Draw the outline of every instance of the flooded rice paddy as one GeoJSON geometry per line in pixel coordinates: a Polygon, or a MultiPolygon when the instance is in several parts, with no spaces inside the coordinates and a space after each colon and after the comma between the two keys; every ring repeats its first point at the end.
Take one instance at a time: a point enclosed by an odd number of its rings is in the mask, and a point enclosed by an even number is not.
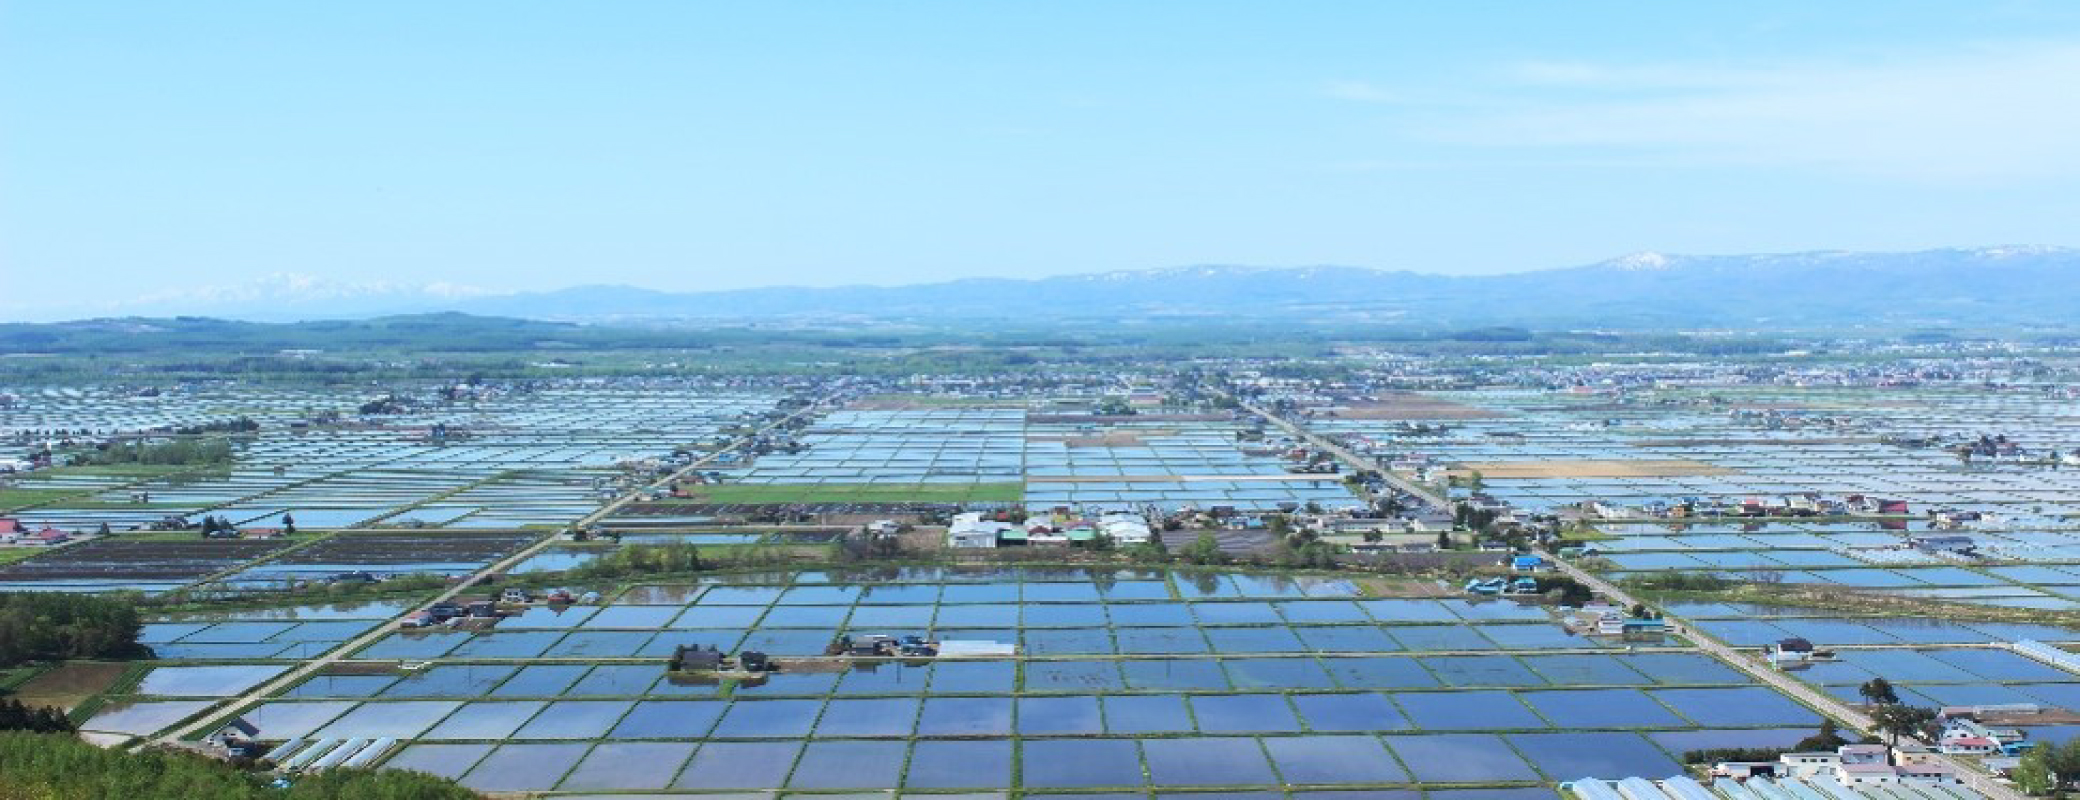
{"type": "MultiPolygon", "coordinates": [[[[1455,785],[1537,788],[1585,776],[1674,775],[1686,749],[1769,745],[1810,734],[1818,714],[1676,640],[1627,648],[1567,635],[1547,608],[1498,600],[1368,598],[1350,581],[1230,572],[1028,569],[918,569],[868,582],[829,572],[741,576],[689,585],[635,587],[600,607],[536,608],[483,632],[393,632],[329,674],[304,681],[250,713],[265,739],[394,737],[407,741],[389,764],[453,776],[480,790],[586,792],[848,791],[1137,793],[1178,789],[1279,792],[1361,788],[1388,791],[1455,785]],[[838,632],[906,634],[1019,643],[1019,659],[855,662],[841,669],[782,671],[763,681],[714,682],[667,675],[662,659],[680,643],[757,648],[785,656],[815,656],[838,632]]],[[[2080,680],[2003,650],[1968,647],[2020,632],[2073,640],[2072,632],[1933,623],[1878,626],[1945,643],[1945,650],[1917,650],[1910,644],[1854,650],[1808,679],[1849,690],[1871,669],[1933,699],[2028,696],[2080,702],[2080,680]]],[[[301,626],[349,621],[160,622],[166,636],[273,640],[301,626]]],[[[1767,624],[1832,643],[1879,627],[1824,617],[1739,619],[1726,607],[1726,624],[1767,624]]],[[[193,673],[198,692],[261,673],[193,673]]],[[[138,728],[137,711],[125,708],[108,726],[138,728]]]]}

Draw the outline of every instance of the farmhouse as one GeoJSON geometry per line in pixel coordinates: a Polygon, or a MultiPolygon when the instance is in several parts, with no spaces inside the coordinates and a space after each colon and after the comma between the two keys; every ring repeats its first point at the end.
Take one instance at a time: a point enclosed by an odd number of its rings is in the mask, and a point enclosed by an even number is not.
{"type": "Polygon", "coordinates": [[[998,546],[999,540],[1007,534],[1018,530],[1016,526],[1009,523],[991,520],[983,520],[980,511],[954,515],[948,529],[948,546],[956,548],[994,548],[998,546]]]}
{"type": "MultiPolygon", "coordinates": [[[[1947,766],[1931,763],[1905,763],[1913,760],[1901,757],[1902,765],[1888,764],[1889,749],[1882,745],[1870,744],[1842,745],[1834,751],[1791,752],[1780,755],[1778,773],[1799,779],[1832,778],[1849,787],[1906,783],[1929,784],[1961,784],[1961,779],[1947,766]]],[[[1745,762],[1729,762],[1714,766],[1714,773],[1731,776],[1740,772],[1755,773],[1755,765],[1745,762]]]]}
{"type": "Polygon", "coordinates": [[[1907,543],[1914,549],[1932,553],[1946,553],[1969,554],[1975,551],[1977,545],[1973,537],[1967,535],[1947,534],[1910,537],[1907,543]]]}
{"type": "Polygon", "coordinates": [[[1114,512],[1103,515],[1097,522],[1098,530],[1118,544],[1125,545],[1147,543],[1152,538],[1152,529],[1147,520],[1139,515],[1125,512],[1114,512]]]}

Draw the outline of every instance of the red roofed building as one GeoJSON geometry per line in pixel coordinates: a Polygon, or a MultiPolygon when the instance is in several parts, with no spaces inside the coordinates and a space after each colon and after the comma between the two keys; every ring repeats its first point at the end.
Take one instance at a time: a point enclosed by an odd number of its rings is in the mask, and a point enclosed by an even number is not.
{"type": "Polygon", "coordinates": [[[1990,738],[1978,736],[1961,736],[1942,740],[1938,747],[1939,751],[1946,754],[1978,755],[2001,754],[2001,749],[1999,743],[1990,738]]]}

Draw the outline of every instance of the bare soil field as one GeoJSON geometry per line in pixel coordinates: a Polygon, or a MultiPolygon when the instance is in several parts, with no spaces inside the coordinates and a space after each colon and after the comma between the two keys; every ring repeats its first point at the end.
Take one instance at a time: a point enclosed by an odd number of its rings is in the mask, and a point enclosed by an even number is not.
{"type": "Polygon", "coordinates": [[[1498,418],[1507,415],[1498,411],[1464,404],[1430,395],[1415,393],[1401,393],[1379,397],[1374,402],[1342,406],[1317,408],[1312,411],[1317,418],[1368,420],[1437,420],[1498,418]]]}
{"type": "Polygon", "coordinates": [[[905,549],[918,552],[932,552],[945,549],[947,530],[944,526],[920,526],[900,535],[900,543],[905,549]]]}
{"type": "Polygon", "coordinates": [[[492,559],[515,551],[536,538],[538,533],[510,530],[405,529],[373,531],[344,531],[281,558],[279,563],[290,565],[363,565],[408,564],[431,560],[471,561],[492,559]]]}
{"type": "Polygon", "coordinates": [[[68,662],[27,682],[17,689],[14,698],[32,706],[54,706],[69,711],[90,697],[105,690],[125,672],[129,665],[122,663],[96,662],[68,662]]]}
{"type": "Polygon", "coordinates": [[[354,661],[352,662],[339,662],[329,665],[318,671],[319,675],[339,675],[354,676],[402,674],[400,661],[354,661]]]}
{"type": "Polygon", "coordinates": [[[1528,478],[1610,478],[1711,476],[1739,474],[1736,470],[1687,459],[1664,460],[1582,460],[1515,462],[1483,462],[1462,464],[1453,474],[1463,476],[1478,471],[1484,479],[1528,478]]]}
{"type": "Polygon", "coordinates": [[[49,552],[43,557],[15,563],[0,570],[0,583],[19,580],[52,580],[119,577],[156,580],[196,578],[284,549],[292,543],[281,540],[220,540],[190,539],[166,541],[101,539],[49,552]]]}

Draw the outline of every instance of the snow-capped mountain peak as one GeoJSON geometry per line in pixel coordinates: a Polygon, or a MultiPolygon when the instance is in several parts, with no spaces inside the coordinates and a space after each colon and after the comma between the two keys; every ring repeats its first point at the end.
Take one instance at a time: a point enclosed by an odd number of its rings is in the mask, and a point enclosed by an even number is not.
{"type": "Polygon", "coordinates": [[[1656,271],[1669,269],[1674,262],[1672,256],[1653,251],[1641,251],[1616,258],[1604,263],[1605,265],[1617,269],[1629,271],[1656,271]]]}

